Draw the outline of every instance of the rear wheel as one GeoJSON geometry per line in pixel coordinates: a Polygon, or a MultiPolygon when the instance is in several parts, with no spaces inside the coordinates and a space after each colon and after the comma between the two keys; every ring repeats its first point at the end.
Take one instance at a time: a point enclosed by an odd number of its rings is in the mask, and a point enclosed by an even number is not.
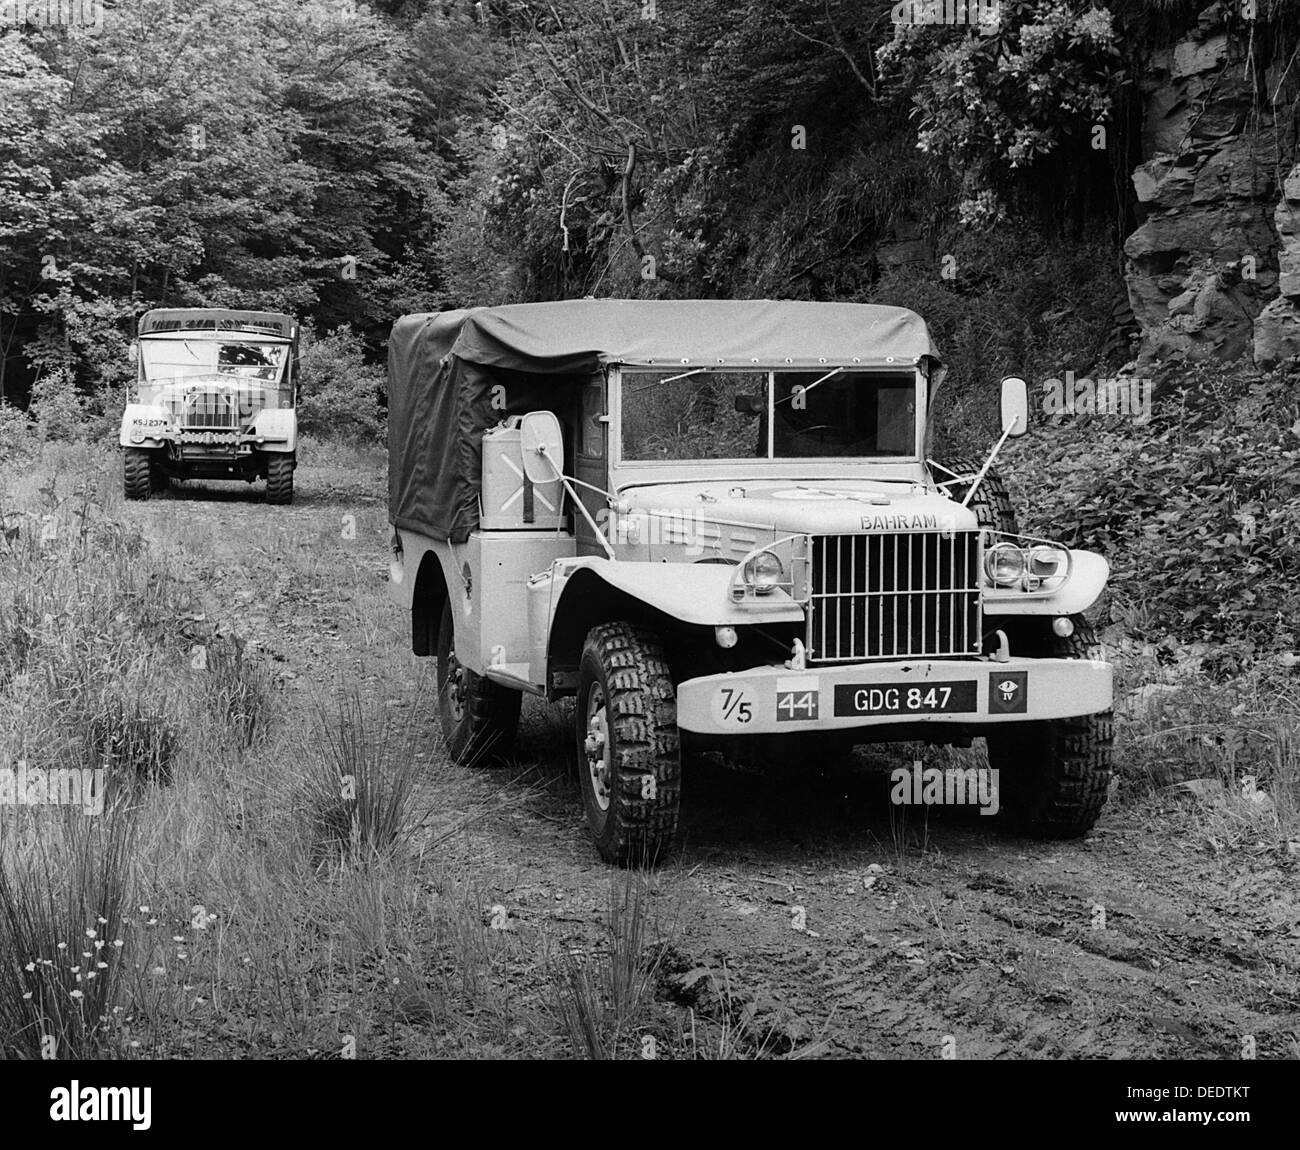
{"type": "Polygon", "coordinates": [[[293,495],[293,477],[295,462],[293,455],[276,453],[267,456],[267,478],[266,503],[276,505],[287,505],[292,503],[293,495]]]}
{"type": "Polygon", "coordinates": [[[576,713],[578,763],[586,818],[598,852],[605,860],[622,866],[651,865],[671,846],[677,827],[680,803],[680,742],[676,719],[675,689],[661,642],[650,632],[623,622],[599,625],[588,634],[580,663],[576,713]]]}
{"type": "Polygon", "coordinates": [[[124,495],[129,500],[148,500],[152,488],[151,477],[151,450],[140,448],[125,448],[123,460],[123,473],[124,495]]]}
{"type": "MultiPolygon", "coordinates": [[[[986,737],[989,765],[998,771],[1001,825],[1014,833],[1043,838],[1078,838],[1094,825],[1106,800],[1113,767],[1113,712],[1037,722],[1008,724],[986,737]]],[[[1062,639],[1047,629],[1027,650],[1014,646],[1016,652],[1058,658],[1102,658],[1102,652],[1089,623],[1080,616],[1073,616],[1074,634],[1062,639]]]]}
{"type": "Polygon", "coordinates": [[[446,746],[453,760],[461,765],[495,765],[505,761],[513,745],[520,714],[521,694],[485,678],[462,665],[455,655],[454,622],[450,600],[444,602],[436,650],[439,717],[446,746]]]}

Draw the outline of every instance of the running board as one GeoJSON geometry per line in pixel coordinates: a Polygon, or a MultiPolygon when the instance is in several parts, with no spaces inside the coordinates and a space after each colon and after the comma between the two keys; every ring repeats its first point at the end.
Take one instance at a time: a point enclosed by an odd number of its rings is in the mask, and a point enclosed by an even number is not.
{"type": "Polygon", "coordinates": [[[528,664],[523,663],[490,665],[484,669],[484,677],[503,686],[540,696],[545,696],[544,688],[531,682],[527,677],[528,664]]]}

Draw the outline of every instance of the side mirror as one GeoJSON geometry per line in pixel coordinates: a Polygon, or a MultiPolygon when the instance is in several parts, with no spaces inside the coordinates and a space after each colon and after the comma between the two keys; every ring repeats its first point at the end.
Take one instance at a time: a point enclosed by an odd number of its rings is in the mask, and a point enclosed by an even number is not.
{"type": "Polygon", "coordinates": [[[734,396],[734,410],[739,413],[751,415],[761,414],[765,406],[764,401],[758,397],[747,393],[741,393],[734,396]]]}
{"type": "Polygon", "coordinates": [[[528,480],[535,485],[553,483],[562,475],[563,457],[563,436],[559,419],[552,411],[539,411],[526,413],[520,421],[520,439],[523,467],[528,480]]]}
{"type": "Polygon", "coordinates": [[[1028,397],[1026,381],[1022,377],[1010,376],[1003,379],[1001,385],[1001,430],[1011,437],[1019,437],[1028,431],[1028,397]]]}
{"type": "Polygon", "coordinates": [[[138,363],[140,351],[138,341],[133,341],[129,344],[128,351],[128,356],[133,365],[138,363]]]}

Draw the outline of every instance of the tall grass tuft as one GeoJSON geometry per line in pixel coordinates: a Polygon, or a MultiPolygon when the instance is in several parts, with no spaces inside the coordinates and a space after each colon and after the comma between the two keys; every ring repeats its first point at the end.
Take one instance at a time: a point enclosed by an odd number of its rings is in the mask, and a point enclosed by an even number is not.
{"type": "Polygon", "coordinates": [[[181,742],[180,733],[163,715],[149,712],[138,697],[128,699],[119,694],[108,694],[100,700],[86,721],[86,743],[95,763],[103,766],[114,785],[125,783],[129,790],[149,782],[169,786],[174,780],[174,769],[181,742]]]}
{"type": "Polygon", "coordinates": [[[22,1058],[91,1058],[108,1054],[115,1028],[115,1001],[122,970],[122,945],[116,934],[128,896],[129,867],[135,840],[135,818],[125,806],[107,806],[100,816],[89,817],[77,809],[53,806],[34,808],[12,807],[0,817],[0,935],[5,941],[0,953],[0,1055],[22,1058]]]}
{"type": "Polygon", "coordinates": [[[377,718],[370,718],[358,692],[338,698],[333,709],[319,707],[314,741],[315,752],[304,778],[306,815],[313,863],[318,865],[328,859],[360,865],[396,857],[419,827],[414,815],[415,792],[421,767],[414,755],[414,730],[409,720],[399,727],[384,709],[377,718]]]}
{"type": "Polygon", "coordinates": [[[214,716],[232,734],[238,746],[251,747],[266,734],[274,705],[274,679],[264,664],[245,655],[243,642],[236,639],[214,642],[206,652],[206,668],[208,679],[207,699],[214,716]]]}
{"type": "Polygon", "coordinates": [[[593,955],[581,955],[565,949],[551,964],[551,1000],[577,1057],[599,1060],[617,1058],[645,1016],[664,950],[649,943],[650,892],[649,877],[628,871],[621,889],[617,879],[612,879],[604,939],[593,955]]]}

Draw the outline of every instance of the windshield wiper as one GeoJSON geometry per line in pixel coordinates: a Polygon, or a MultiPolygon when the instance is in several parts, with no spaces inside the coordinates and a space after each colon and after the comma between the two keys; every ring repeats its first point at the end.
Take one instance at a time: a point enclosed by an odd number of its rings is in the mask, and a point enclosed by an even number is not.
{"type": "Polygon", "coordinates": [[[774,405],[785,402],[792,402],[796,395],[805,395],[819,385],[823,383],[836,375],[843,373],[845,369],[841,367],[833,370],[806,387],[795,386],[790,395],[774,402],[774,405]]]}

